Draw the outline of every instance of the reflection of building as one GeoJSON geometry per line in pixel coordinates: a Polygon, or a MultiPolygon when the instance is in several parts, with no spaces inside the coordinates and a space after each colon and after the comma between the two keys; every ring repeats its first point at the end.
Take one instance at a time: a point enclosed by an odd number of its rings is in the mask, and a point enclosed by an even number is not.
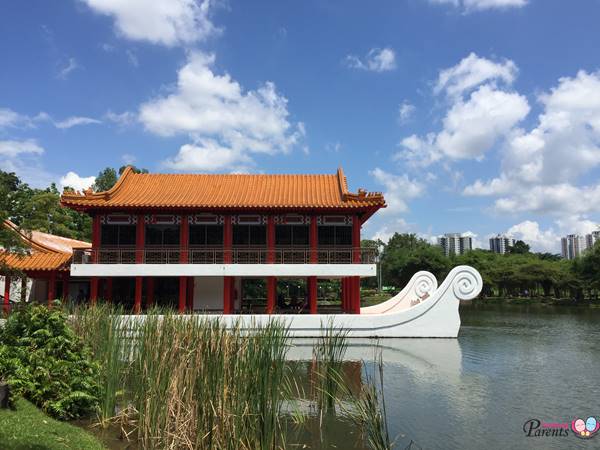
{"type": "Polygon", "coordinates": [[[3,297],[3,302],[7,307],[11,301],[40,301],[53,300],[57,298],[69,298],[76,299],[81,290],[84,294],[88,287],[85,283],[79,284],[70,279],[69,271],[73,248],[90,248],[90,243],[57,236],[37,231],[24,233],[14,224],[8,220],[4,222],[3,227],[12,231],[20,238],[25,248],[25,254],[11,253],[1,253],[0,261],[13,273],[5,273],[1,281],[0,293],[3,297]],[[24,276],[21,280],[15,275],[24,276]]]}
{"type": "Polygon", "coordinates": [[[328,175],[202,174],[138,174],[128,167],[113,188],[106,192],[63,193],[61,203],[65,206],[89,214],[93,220],[92,249],[75,253],[71,274],[90,281],[90,298],[92,302],[101,297],[118,302],[137,311],[148,305],[166,306],[173,304],[182,312],[192,310],[222,312],[228,314],[247,312],[275,312],[276,308],[317,313],[317,279],[341,279],[343,312],[360,313],[360,277],[375,276],[374,249],[361,249],[360,228],[385,202],[381,193],[349,192],[343,170],[328,175]],[[306,297],[299,298],[296,305],[285,305],[278,298],[278,279],[306,280],[306,297]],[[244,279],[264,280],[266,305],[244,301],[244,279]]]}
{"type": "Polygon", "coordinates": [[[442,248],[446,256],[462,254],[468,251],[472,250],[472,238],[469,236],[464,236],[459,233],[448,233],[438,238],[438,243],[442,248]]]}
{"type": "Polygon", "coordinates": [[[504,254],[508,252],[510,247],[514,246],[515,240],[511,237],[504,235],[498,234],[498,235],[489,239],[490,250],[495,253],[504,254]]]}
{"type": "Polygon", "coordinates": [[[586,235],[571,234],[561,239],[561,250],[563,258],[568,259],[573,259],[582,255],[584,251],[591,249],[600,238],[600,230],[598,230],[586,235]]]}

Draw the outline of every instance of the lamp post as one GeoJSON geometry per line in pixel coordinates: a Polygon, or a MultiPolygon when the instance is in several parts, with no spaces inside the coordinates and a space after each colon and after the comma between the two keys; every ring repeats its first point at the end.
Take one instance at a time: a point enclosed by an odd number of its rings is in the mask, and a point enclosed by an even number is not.
{"type": "Polygon", "coordinates": [[[384,245],[380,244],[378,247],[377,257],[378,275],[378,292],[381,293],[382,289],[382,273],[381,260],[382,260],[381,256],[384,249],[384,245]]]}

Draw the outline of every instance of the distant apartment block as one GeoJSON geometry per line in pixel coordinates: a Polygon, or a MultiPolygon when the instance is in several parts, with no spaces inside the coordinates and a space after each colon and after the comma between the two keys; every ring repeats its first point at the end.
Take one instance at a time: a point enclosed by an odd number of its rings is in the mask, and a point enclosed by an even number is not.
{"type": "Polygon", "coordinates": [[[589,249],[593,247],[598,240],[600,240],[600,230],[598,230],[586,235],[586,248],[589,249]]]}
{"type": "Polygon", "coordinates": [[[449,233],[442,236],[438,237],[438,243],[442,248],[446,256],[463,254],[468,251],[472,250],[472,238],[468,236],[464,236],[459,233],[449,233]]]}
{"type": "Polygon", "coordinates": [[[573,259],[582,255],[586,250],[591,249],[600,238],[600,230],[598,230],[586,235],[571,234],[561,239],[561,249],[562,257],[566,259],[573,259]]]}
{"type": "Polygon", "coordinates": [[[515,240],[511,237],[504,235],[498,234],[498,235],[489,239],[490,250],[495,253],[504,254],[508,252],[510,247],[514,246],[515,240]]]}

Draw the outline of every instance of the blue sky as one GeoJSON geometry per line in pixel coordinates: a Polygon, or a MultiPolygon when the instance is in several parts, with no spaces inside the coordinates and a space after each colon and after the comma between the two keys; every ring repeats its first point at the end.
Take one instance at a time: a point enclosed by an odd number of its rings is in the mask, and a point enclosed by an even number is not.
{"type": "Polygon", "coordinates": [[[333,173],[339,165],[345,169],[351,187],[385,192],[390,207],[370,220],[363,234],[385,238],[395,231],[418,233],[429,238],[447,232],[471,232],[484,248],[488,235],[506,231],[531,243],[536,250],[559,251],[558,238],[565,233],[592,231],[600,220],[600,27],[600,0],[415,0],[368,2],[348,1],[225,1],[161,0],[148,4],[142,0],[86,0],[50,2],[40,0],[6,3],[0,9],[0,169],[14,171],[35,187],[54,182],[84,188],[103,167],[133,163],[151,171],[303,173],[333,173]]]}

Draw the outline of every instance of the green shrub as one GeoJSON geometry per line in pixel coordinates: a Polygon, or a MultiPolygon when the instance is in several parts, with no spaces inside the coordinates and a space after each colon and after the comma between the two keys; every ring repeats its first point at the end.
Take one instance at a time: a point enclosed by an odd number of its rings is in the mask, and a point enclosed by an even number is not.
{"type": "Polygon", "coordinates": [[[57,307],[50,309],[44,306],[30,305],[11,314],[0,332],[0,378],[7,379],[13,393],[22,395],[53,417],[64,419],[77,418],[96,410],[98,405],[99,391],[98,379],[99,365],[91,360],[89,351],[68,325],[66,315],[57,307]]]}

